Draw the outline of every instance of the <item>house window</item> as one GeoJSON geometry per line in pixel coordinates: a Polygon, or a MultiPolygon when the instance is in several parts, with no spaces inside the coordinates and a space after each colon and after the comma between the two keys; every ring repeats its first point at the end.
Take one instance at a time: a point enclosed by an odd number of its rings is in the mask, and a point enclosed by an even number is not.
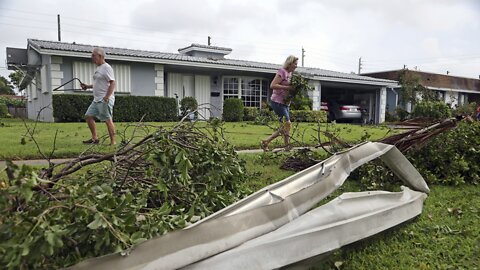
{"type": "Polygon", "coordinates": [[[239,77],[224,77],[223,82],[223,88],[224,100],[230,98],[238,98],[242,100],[245,107],[251,107],[262,108],[262,101],[267,101],[268,89],[268,84],[267,80],[259,78],[239,77]]]}
{"type": "MultiPolygon", "coordinates": [[[[116,83],[115,92],[127,93],[131,93],[131,79],[130,66],[122,64],[111,64],[114,74],[116,83]]],[[[96,67],[95,64],[87,62],[73,62],[73,78],[79,78],[84,84],[93,84],[93,75],[95,72],[96,67]]],[[[80,85],[78,81],[74,80],[74,89],[80,89],[80,85]]]]}
{"type": "Polygon", "coordinates": [[[224,84],[223,82],[224,90],[224,99],[233,98],[239,98],[239,79],[237,78],[224,78],[224,84]]]}

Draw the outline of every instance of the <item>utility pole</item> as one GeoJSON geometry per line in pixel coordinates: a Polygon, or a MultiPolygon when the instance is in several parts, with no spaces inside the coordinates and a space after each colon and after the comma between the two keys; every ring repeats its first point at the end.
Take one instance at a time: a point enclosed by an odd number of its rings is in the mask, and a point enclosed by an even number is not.
{"type": "Polygon", "coordinates": [[[360,56],[358,66],[358,74],[360,75],[362,67],[362,59],[360,56]]]}
{"type": "Polygon", "coordinates": [[[304,66],[304,61],[305,55],[305,51],[302,45],[302,60],[301,63],[303,68],[304,66]]]}
{"type": "Polygon", "coordinates": [[[61,41],[61,35],[60,20],[60,16],[61,15],[57,14],[57,21],[58,37],[58,41],[61,41]]]}
{"type": "Polygon", "coordinates": [[[208,43],[207,43],[209,47],[211,44],[211,38],[212,37],[208,36],[208,43]]]}

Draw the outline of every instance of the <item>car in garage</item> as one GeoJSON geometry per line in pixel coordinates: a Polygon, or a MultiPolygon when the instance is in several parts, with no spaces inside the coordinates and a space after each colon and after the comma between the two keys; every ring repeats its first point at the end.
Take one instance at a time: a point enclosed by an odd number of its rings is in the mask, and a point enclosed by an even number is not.
{"type": "Polygon", "coordinates": [[[347,120],[351,121],[360,122],[362,118],[362,111],[360,106],[342,102],[340,101],[336,101],[332,100],[328,102],[329,114],[329,118],[331,121],[336,120],[347,120]]]}

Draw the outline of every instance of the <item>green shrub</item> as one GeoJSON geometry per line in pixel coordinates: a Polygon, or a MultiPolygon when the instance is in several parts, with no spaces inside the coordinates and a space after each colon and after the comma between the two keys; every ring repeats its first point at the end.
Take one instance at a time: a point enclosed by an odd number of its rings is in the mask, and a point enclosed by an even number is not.
{"type": "Polygon", "coordinates": [[[184,97],[180,102],[180,109],[181,117],[183,117],[187,115],[187,114],[196,110],[197,110],[198,106],[198,104],[197,100],[193,97],[184,97]]]}
{"type": "Polygon", "coordinates": [[[449,106],[443,102],[439,101],[422,101],[418,103],[416,103],[411,115],[415,118],[416,117],[427,117],[437,119],[443,119],[451,117],[451,110],[449,106]]]}
{"type": "Polygon", "coordinates": [[[312,110],[313,108],[313,101],[308,97],[295,97],[297,98],[293,99],[290,105],[290,108],[293,110],[312,110]]]}
{"type": "Polygon", "coordinates": [[[400,120],[398,116],[395,114],[388,111],[386,111],[385,116],[385,121],[388,122],[396,122],[400,120]]]}
{"type": "Polygon", "coordinates": [[[258,108],[254,107],[244,107],[244,115],[243,120],[246,121],[253,121],[260,115],[260,111],[258,108]]]}
{"type": "Polygon", "coordinates": [[[25,99],[20,99],[12,98],[5,96],[0,96],[0,103],[4,102],[7,106],[20,107],[24,107],[26,106],[26,102],[25,99]]]}
{"type": "Polygon", "coordinates": [[[8,109],[6,104],[0,101],[0,118],[4,118],[8,116],[9,116],[8,109]]]}
{"type": "Polygon", "coordinates": [[[266,125],[270,122],[276,120],[278,120],[278,118],[274,112],[272,110],[268,109],[261,109],[258,116],[254,118],[254,124],[261,125],[266,125]]]}
{"type": "MultiPolygon", "coordinates": [[[[174,98],[162,97],[127,96],[115,96],[114,121],[119,122],[135,122],[140,121],[143,116],[143,121],[148,122],[159,121],[177,121],[178,111],[177,101],[174,98]]],[[[83,121],[85,113],[92,100],[91,95],[58,94],[60,95],[53,95],[53,114],[56,120],[60,122],[78,122],[83,121]]]]}
{"type": "Polygon", "coordinates": [[[476,112],[476,106],[477,106],[475,102],[470,102],[472,103],[466,103],[462,105],[458,106],[453,110],[453,114],[456,115],[465,115],[463,116],[469,115],[475,118],[476,112]]]}
{"type": "Polygon", "coordinates": [[[235,122],[242,121],[244,112],[244,106],[242,100],[234,98],[232,98],[224,100],[223,111],[223,120],[227,122],[235,122]]]}
{"type": "Polygon", "coordinates": [[[409,117],[410,113],[406,110],[400,107],[397,107],[395,110],[395,115],[400,119],[398,120],[403,121],[405,120],[409,117]]]}
{"type": "Polygon", "coordinates": [[[327,122],[327,115],[325,111],[321,111],[301,110],[292,110],[291,109],[290,114],[292,121],[299,122],[320,122],[324,123],[327,122]]]}

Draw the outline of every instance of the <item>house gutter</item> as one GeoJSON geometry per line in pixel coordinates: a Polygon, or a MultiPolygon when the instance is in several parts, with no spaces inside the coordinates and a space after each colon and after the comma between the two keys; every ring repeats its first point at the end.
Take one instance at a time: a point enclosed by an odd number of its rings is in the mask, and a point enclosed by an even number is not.
{"type": "Polygon", "coordinates": [[[427,86],[425,87],[431,90],[439,90],[448,92],[452,92],[469,93],[480,94],[480,91],[471,90],[461,89],[443,88],[427,86]]]}

